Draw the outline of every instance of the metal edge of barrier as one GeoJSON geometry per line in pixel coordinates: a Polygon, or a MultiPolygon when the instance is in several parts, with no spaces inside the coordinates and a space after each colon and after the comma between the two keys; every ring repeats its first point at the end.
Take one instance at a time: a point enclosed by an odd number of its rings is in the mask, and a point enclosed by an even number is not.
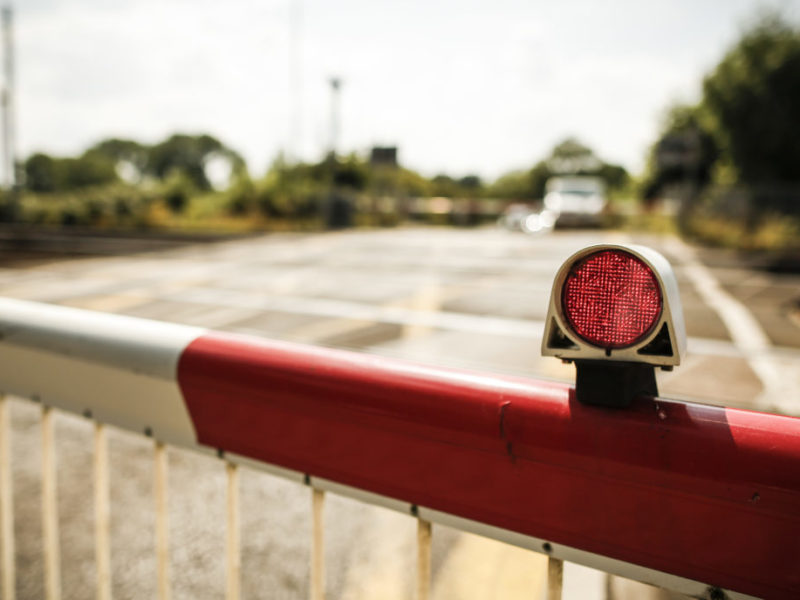
{"type": "MultiPolygon", "coordinates": [[[[312,477],[308,484],[316,488],[405,514],[414,515],[426,521],[499,541],[511,545],[531,550],[555,558],[594,568],[611,574],[646,583],[690,596],[701,597],[709,591],[709,585],[689,579],[600,555],[590,553],[579,549],[550,542],[545,539],[527,535],[412,504],[347,486],[333,481],[312,477]]],[[[755,596],[720,589],[731,600],[753,600],[755,596]]],[[[291,477],[296,480],[298,473],[291,477]]],[[[279,474],[285,476],[291,472],[279,474]]]]}
{"type": "Polygon", "coordinates": [[[392,508],[419,507],[430,521],[448,524],[562,558],[689,594],[779,597],[800,585],[792,560],[800,551],[800,419],[656,399],[639,401],[629,412],[578,406],[569,386],[519,378],[460,372],[352,353],[210,332],[193,328],[11,300],[0,300],[0,392],[36,398],[46,405],[94,416],[98,421],[153,435],[158,441],[224,455],[226,459],[351,496],[392,508]]]}

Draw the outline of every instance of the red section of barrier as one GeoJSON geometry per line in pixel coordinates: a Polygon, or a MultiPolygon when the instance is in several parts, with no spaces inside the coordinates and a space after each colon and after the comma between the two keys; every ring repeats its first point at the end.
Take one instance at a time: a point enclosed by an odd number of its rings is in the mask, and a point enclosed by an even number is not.
{"type": "Polygon", "coordinates": [[[222,334],[208,334],[190,343],[179,362],[179,382],[201,443],[419,505],[669,573],[753,595],[781,599],[798,592],[800,582],[800,419],[662,400],[641,399],[625,410],[585,406],[575,402],[572,389],[562,384],[433,368],[372,356],[222,334]]]}

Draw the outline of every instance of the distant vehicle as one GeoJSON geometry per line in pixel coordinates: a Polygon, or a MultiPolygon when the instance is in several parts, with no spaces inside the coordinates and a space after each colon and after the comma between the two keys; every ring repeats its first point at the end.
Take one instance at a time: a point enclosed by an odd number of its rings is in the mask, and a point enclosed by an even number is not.
{"type": "Polygon", "coordinates": [[[541,204],[534,206],[530,204],[516,203],[508,206],[501,215],[498,221],[498,225],[512,231],[520,231],[531,234],[545,233],[550,231],[554,228],[557,214],[541,207],[541,204]]]}
{"type": "Polygon", "coordinates": [[[597,226],[601,224],[607,206],[606,189],[604,181],[598,177],[580,176],[560,176],[551,178],[546,182],[544,205],[547,210],[556,215],[556,226],[597,226]]]}
{"type": "Polygon", "coordinates": [[[524,222],[530,215],[538,212],[535,207],[530,204],[520,203],[514,203],[507,206],[501,215],[498,220],[498,225],[512,231],[520,231],[524,230],[524,222]]]}

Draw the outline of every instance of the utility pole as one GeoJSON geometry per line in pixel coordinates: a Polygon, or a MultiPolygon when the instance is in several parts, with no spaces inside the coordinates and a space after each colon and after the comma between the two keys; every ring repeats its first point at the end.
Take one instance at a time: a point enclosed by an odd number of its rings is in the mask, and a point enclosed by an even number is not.
{"type": "Polygon", "coordinates": [[[2,24],[4,67],[4,82],[1,101],[2,105],[2,115],[3,137],[2,147],[3,151],[3,179],[4,187],[13,193],[16,187],[15,125],[14,112],[14,59],[13,36],[13,12],[11,6],[3,6],[2,11],[2,24]]]}
{"type": "Polygon", "coordinates": [[[339,77],[332,77],[328,80],[331,87],[331,98],[330,149],[326,161],[329,169],[330,185],[330,192],[323,211],[323,217],[325,225],[328,229],[337,229],[349,226],[352,221],[352,203],[337,190],[337,155],[340,131],[340,105],[339,98],[342,82],[339,77]]]}
{"type": "Polygon", "coordinates": [[[329,81],[331,88],[331,126],[330,151],[331,157],[335,160],[338,149],[339,138],[341,125],[340,118],[340,91],[342,83],[340,77],[332,77],[329,81]]]}
{"type": "Polygon", "coordinates": [[[303,64],[302,41],[303,9],[302,0],[290,0],[289,15],[290,38],[289,59],[290,119],[290,126],[288,146],[288,157],[291,162],[301,162],[303,157],[303,145],[302,141],[303,133],[302,123],[303,105],[303,64]]]}

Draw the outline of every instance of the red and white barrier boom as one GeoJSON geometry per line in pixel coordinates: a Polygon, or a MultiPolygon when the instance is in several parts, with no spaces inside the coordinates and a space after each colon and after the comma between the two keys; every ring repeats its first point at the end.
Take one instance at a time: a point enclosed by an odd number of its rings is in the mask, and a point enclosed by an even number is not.
{"type": "Polygon", "coordinates": [[[0,389],[134,431],[145,432],[166,443],[224,454],[229,460],[250,464],[336,491],[572,561],[696,596],[785,598],[800,595],[800,419],[639,396],[624,410],[578,402],[572,385],[430,367],[366,355],[206,331],[194,328],[12,300],[0,300],[0,389]]]}

